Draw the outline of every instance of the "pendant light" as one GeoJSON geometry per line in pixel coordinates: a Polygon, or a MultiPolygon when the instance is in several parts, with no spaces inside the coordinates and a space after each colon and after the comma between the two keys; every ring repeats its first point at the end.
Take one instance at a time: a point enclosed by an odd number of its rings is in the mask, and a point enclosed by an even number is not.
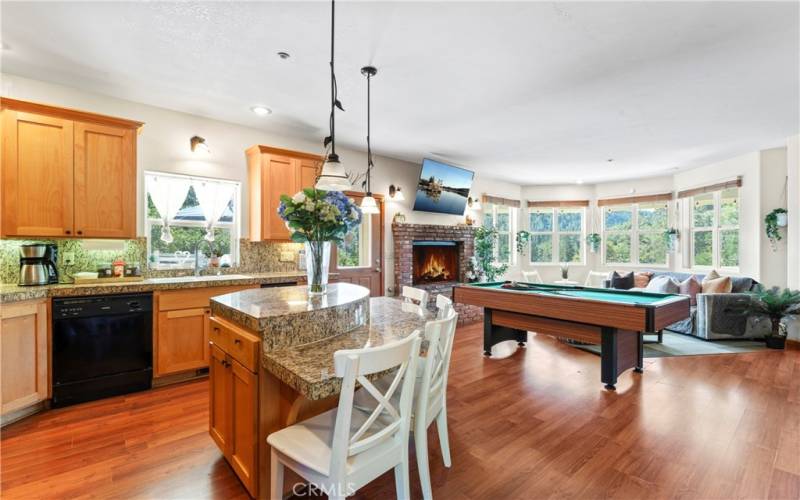
{"type": "Polygon", "coordinates": [[[371,149],[370,134],[371,112],[370,106],[371,98],[371,78],[377,74],[377,68],[370,66],[361,67],[361,73],[366,76],[367,80],[367,156],[366,185],[366,196],[362,199],[360,207],[363,213],[372,214],[376,214],[380,212],[375,199],[372,195],[371,188],[371,171],[374,166],[371,149]]]}
{"type": "Polygon", "coordinates": [[[329,121],[330,131],[330,135],[324,139],[324,145],[327,147],[330,143],[331,149],[322,167],[321,174],[317,180],[315,187],[317,189],[329,191],[344,191],[351,188],[351,184],[335,150],[335,109],[338,108],[343,111],[343,107],[337,96],[337,89],[334,65],[335,11],[335,0],[331,1],[331,53],[330,66],[331,88],[331,109],[329,121]]]}

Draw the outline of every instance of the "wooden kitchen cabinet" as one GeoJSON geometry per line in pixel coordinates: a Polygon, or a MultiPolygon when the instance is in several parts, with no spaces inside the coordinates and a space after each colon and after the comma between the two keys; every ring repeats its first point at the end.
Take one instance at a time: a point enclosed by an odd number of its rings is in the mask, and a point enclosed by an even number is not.
{"type": "Polygon", "coordinates": [[[314,186],[322,157],[317,155],[259,145],[250,147],[246,152],[248,167],[248,179],[250,206],[250,241],[273,240],[290,240],[290,234],[283,220],[277,215],[281,194],[293,195],[302,189],[314,186]]]}
{"type": "Polygon", "coordinates": [[[47,299],[4,304],[0,311],[0,354],[2,363],[0,365],[0,413],[5,419],[13,413],[23,416],[24,411],[47,399],[49,378],[47,328],[48,322],[47,299]]]}
{"type": "Polygon", "coordinates": [[[11,99],[2,98],[2,166],[0,174],[3,196],[1,221],[3,236],[100,238],[134,238],[136,231],[136,132],[143,124],[139,122],[11,99]]]}
{"type": "Polygon", "coordinates": [[[179,290],[158,291],[154,293],[155,308],[153,345],[154,359],[154,378],[182,373],[209,367],[209,353],[208,346],[210,338],[210,301],[211,297],[257,287],[257,285],[238,285],[231,286],[208,287],[179,290]]]}

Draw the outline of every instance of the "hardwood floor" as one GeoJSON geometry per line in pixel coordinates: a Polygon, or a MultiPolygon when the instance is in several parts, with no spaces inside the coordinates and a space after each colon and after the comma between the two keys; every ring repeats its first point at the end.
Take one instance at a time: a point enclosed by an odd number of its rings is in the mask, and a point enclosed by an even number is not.
{"type": "MultiPolygon", "coordinates": [[[[496,360],[481,356],[481,325],[472,325],[458,330],[450,375],[448,398],[453,468],[444,469],[433,427],[430,434],[432,483],[438,499],[507,498],[800,498],[800,350],[772,351],[732,355],[647,359],[643,376],[629,372],[621,376],[616,394],[602,390],[597,356],[565,346],[551,338],[532,335],[527,349],[516,351],[513,342],[495,346],[496,360]]],[[[205,380],[48,412],[4,428],[0,442],[0,495],[3,499],[28,498],[247,498],[245,491],[207,434],[208,386],[205,380]]],[[[395,480],[390,472],[360,491],[356,498],[393,498],[395,480]]],[[[422,498],[414,465],[411,478],[414,498],[422,498]]]]}

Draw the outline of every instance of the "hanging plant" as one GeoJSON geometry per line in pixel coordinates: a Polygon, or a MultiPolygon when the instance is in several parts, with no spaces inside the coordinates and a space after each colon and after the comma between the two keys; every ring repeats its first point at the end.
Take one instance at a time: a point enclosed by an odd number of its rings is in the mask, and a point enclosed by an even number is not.
{"type": "Polygon", "coordinates": [[[668,248],[668,252],[675,252],[677,249],[679,236],[679,232],[677,228],[669,228],[663,232],[663,236],[668,248]]]}
{"type": "Polygon", "coordinates": [[[779,219],[783,219],[784,225],[785,223],[787,211],[782,208],[776,208],[765,217],[766,233],[774,250],[778,241],[782,240],[782,237],[780,233],[780,229],[781,225],[779,219]]]}
{"type": "Polygon", "coordinates": [[[518,253],[522,254],[526,249],[531,237],[531,233],[525,230],[521,230],[516,233],[516,248],[518,253]]]}
{"type": "Polygon", "coordinates": [[[599,251],[601,240],[600,234],[596,233],[591,233],[586,236],[586,241],[589,248],[592,253],[595,253],[599,251]]]}

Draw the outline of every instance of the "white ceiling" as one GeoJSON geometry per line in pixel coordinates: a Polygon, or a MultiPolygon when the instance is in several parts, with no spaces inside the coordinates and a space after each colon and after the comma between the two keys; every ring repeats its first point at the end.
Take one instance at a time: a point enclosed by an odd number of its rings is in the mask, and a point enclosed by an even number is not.
{"type": "MultiPolygon", "coordinates": [[[[426,155],[438,157],[473,169],[484,175],[523,184],[608,180],[658,175],[785,143],[785,138],[799,132],[800,86],[800,10],[797,2],[498,3],[494,2],[338,2],[336,61],[340,97],[347,112],[337,114],[338,143],[363,150],[365,133],[365,81],[358,68],[370,63],[380,70],[373,82],[373,146],[377,153],[416,162],[426,155]]],[[[3,72],[60,83],[139,102],[287,134],[321,139],[327,132],[330,5],[317,2],[103,3],[2,1],[3,72]],[[275,114],[261,119],[249,110],[258,103],[271,107],[275,114]],[[286,62],[275,56],[281,50],[292,54],[286,62]]]]}

